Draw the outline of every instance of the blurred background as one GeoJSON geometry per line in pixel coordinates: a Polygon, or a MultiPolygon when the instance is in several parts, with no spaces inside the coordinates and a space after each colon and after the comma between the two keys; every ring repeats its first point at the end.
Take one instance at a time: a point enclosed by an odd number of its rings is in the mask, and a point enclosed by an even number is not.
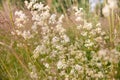
{"type": "MultiPolygon", "coordinates": [[[[85,8],[83,9],[86,10],[86,11],[94,13],[99,15],[102,16],[102,8],[103,8],[105,4],[110,4],[107,2],[113,1],[117,1],[118,6],[120,7],[120,0],[36,0],[42,2],[47,5],[51,7],[51,11],[62,13],[66,14],[69,13],[70,9],[74,6],[85,8]]],[[[3,6],[4,7],[5,4],[10,4],[8,5],[12,4],[12,6],[16,6],[18,8],[24,9],[24,1],[26,0],[0,0],[0,8],[1,10],[3,6]]],[[[29,1],[31,0],[27,0],[29,1]]]]}

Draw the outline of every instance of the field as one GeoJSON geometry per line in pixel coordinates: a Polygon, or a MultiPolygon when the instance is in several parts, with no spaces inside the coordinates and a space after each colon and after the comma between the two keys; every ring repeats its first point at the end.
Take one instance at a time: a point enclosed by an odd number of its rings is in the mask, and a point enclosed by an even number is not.
{"type": "Polygon", "coordinates": [[[92,3],[87,0],[28,0],[30,1],[24,0],[0,0],[0,58],[0,80],[120,80],[120,0],[103,0],[103,2],[98,2],[95,8],[91,7],[92,3]]]}

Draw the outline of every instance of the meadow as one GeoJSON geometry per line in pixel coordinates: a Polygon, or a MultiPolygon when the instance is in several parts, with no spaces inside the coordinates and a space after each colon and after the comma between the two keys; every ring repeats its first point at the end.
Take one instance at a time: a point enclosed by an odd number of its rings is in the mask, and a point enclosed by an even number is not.
{"type": "Polygon", "coordinates": [[[91,7],[88,0],[0,0],[0,58],[0,80],[120,80],[120,0],[104,0],[101,4],[99,1],[93,11],[91,11],[91,7]]]}

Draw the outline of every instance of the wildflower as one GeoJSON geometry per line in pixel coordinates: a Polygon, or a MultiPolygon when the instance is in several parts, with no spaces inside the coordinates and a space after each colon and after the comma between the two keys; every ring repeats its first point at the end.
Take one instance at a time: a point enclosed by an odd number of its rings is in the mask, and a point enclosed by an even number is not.
{"type": "Polygon", "coordinates": [[[10,32],[12,33],[10,34],[15,35],[15,32],[13,31],[10,32]]]}
{"type": "Polygon", "coordinates": [[[19,30],[14,31],[18,34],[16,35],[21,35],[23,33],[19,30]]]}
{"type": "Polygon", "coordinates": [[[56,25],[56,30],[61,34],[63,34],[66,30],[61,26],[63,25],[60,24],[56,25]]]}
{"type": "MultiPolygon", "coordinates": [[[[75,70],[73,69],[71,69],[70,74],[75,74],[75,70]]],[[[77,69],[76,68],[76,70],[77,70],[77,69]]]]}
{"type": "Polygon", "coordinates": [[[49,23],[54,24],[56,23],[56,16],[57,15],[53,14],[50,16],[49,23]]]}
{"type": "Polygon", "coordinates": [[[28,7],[28,1],[26,0],[24,2],[26,7],[27,5],[28,7]]]}
{"type": "Polygon", "coordinates": [[[72,6],[72,8],[73,10],[78,11],[78,7],[76,6],[72,6]]]}
{"type": "Polygon", "coordinates": [[[63,37],[65,43],[71,42],[70,41],[70,40],[68,36],[66,35],[61,36],[63,37]]]}
{"type": "Polygon", "coordinates": [[[77,16],[76,21],[82,21],[84,20],[80,17],[78,17],[77,16]]]}
{"type": "Polygon", "coordinates": [[[100,42],[104,41],[103,40],[101,36],[96,38],[95,37],[95,41],[100,42]]]}
{"type": "Polygon", "coordinates": [[[102,78],[104,76],[102,72],[98,72],[97,76],[98,78],[102,78]]]}
{"type": "Polygon", "coordinates": [[[97,63],[97,65],[100,69],[102,66],[102,65],[99,61],[99,63],[97,63]]]}
{"type": "Polygon", "coordinates": [[[90,32],[90,36],[91,35],[95,36],[96,34],[95,28],[94,30],[93,28],[90,32]]]}
{"type": "Polygon", "coordinates": [[[43,65],[47,68],[49,68],[49,64],[47,63],[46,63],[43,65]]]}
{"type": "Polygon", "coordinates": [[[60,72],[60,76],[66,75],[65,70],[63,70],[60,72]]]}
{"type": "Polygon", "coordinates": [[[99,27],[101,26],[101,23],[97,23],[96,26],[99,27]]]}
{"type": "Polygon", "coordinates": [[[69,80],[69,75],[65,75],[65,80],[69,80]]]}
{"type": "Polygon", "coordinates": [[[34,23],[31,28],[33,31],[37,33],[37,24],[34,23]]]}
{"type": "Polygon", "coordinates": [[[103,31],[100,30],[103,30],[99,27],[94,30],[99,34],[103,31]]]}
{"type": "Polygon", "coordinates": [[[106,4],[104,8],[102,10],[104,16],[107,17],[110,15],[110,10],[109,5],[106,4]]]}
{"type": "Polygon", "coordinates": [[[26,4],[28,9],[31,9],[33,4],[34,4],[34,2],[30,2],[29,5],[26,1],[25,4],[26,4]]]}
{"type": "Polygon", "coordinates": [[[108,0],[109,8],[113,10],[114,10],[118,8],[117,1],[118,0],[108,0]]]}
{"type": "Polygon", "coordinates": [[[37,73],[31,72],[30,73],[31,78],[36,80],[37,78],[38,80],[38,76],[37,73]]]}
{"type": "Polygon", "coordinates": [[[79,65],[77,64],[76,63],[75,68],[78,72],[79,71],[83,68],[79,65]]]}
{"type": "Polygon", "coordinates": [[[57,68],[60,69],[64,68],[66,65],[65,66],[64,61],[59,60],[57,64],[57,68]]]}
{"type": "Polygon", "coordinates": [[[25,40],[28,39],[33,38],[33,35],[29,32],[31,31],[25,31],[25,29],[21,35],[25,40]]]}
{"type": "Polygon", "coordinates": [[[38,75],[36,71],[37,71],[35,65],[32,65],[29,61],[28,66],[30,70],[31,70],[30,75],[31,78],[35,80],[38,80],[38,75]]]}
{"type": "Polygon", "coordinates": [[[74,20],[79,21],[83,21],[85,19],[82,18],[83,14],[83,9],[81,7],[80,9],[76,9],[75,15],[76,17],[76,19],[74,20]]]}
{"type": "Polygon", "coordinates": [[[23,47],[24,45],[25,44],[19,43],[18,42],[17,47],[23,47]]]}
{"type": "Polygon", "coordinates": [[[59,17],[58,24],[61,24],[63,21],[64,15],[62,15],[59,17]]]}
{"type": "Polygon", "coordinates": [[[87,36],[88,32],[81,32],[82,37],[83,36],[87,36]]]}
{"type": "Polygon", "coordinates": [[[43,50],[47,50],[46,49],[44,45],[39,45],[34,49],[33,54],[33,58],[37,59],[38,58],[40,54],[44,54],[46,52],[43,50]]]}
{"type": "Polygon", "coordinates": [[[15,25],[17,25],[17,27],[23,27],[27,20],[27,16],[22,12],[24,11],[19,10],[21,11],[17,11],[15,12],[15,16],[17,16],[17,18],[15,20],[15,25]]]}
{"type": "Polygon", "coordinates": [[[101,57],[105,57],[106,56],[108,51],[106,50],[108,49],[102,49],[98,51],[98,55],[101,57]]]}
{"type": "Polygon", "coordinates": [[[55,36],[54,38],[53,36],[52,43],[55,43],[59,41],[59,38],[55,36]]]}
{"type": "Polygon", "coordinates": [[[92,23],[88,23],[86,21],[83,27],[83,29],[91,30],[92,28],[92,23]]]}
{"type": "Polygon", "coordinates": [[[85,40],[85,42],[84,46],[86,47],[90,47],[94,45],[94,43],[89,39],[87,40],[85,40]]]}
{"type": "MultiPolygon", "coordinates": [[[[21,36],[26,40],[35,37],[34,34],[36,31],[37,33],[40,25],[40,41],[37,40],[36,42],[32,41],[33,46],[37,45],[35,49],[33,50],[33,54],[32,56],[39,65],[39,61],[41,66],[42,65],[44,66],[43,70],[41,69],[35,69],[38,68],[38,65],[36,67],[36,64],[28,63],[28,67],[30,70],[30,77],[34,80],[38,80],[41,73],[42,72],[43,74],[45,70],[45,75],[49,77],[43,77],[42,79],[46,80],[48,79],[53,80],[57,80],[58,76],[64,80],[81,80],[83,77],[88,80],[95,79],[106,79],[110,76],[112,76],[108,73],[113,71],[114,70],[110,70],[119,62],[120,52],[119,52],[115,50],[108,50],[107,48],[103,49],[105,46],[103,45],[105,41],[106,33],[101,29],[101,25],[100,23],[96,24],[93,28],[93,23],[89,22],[85,18],[81,17],[85,15],[85,14],[82,8],[79,8],[75,7],[75,16],[77,21],[82,21],[85,23],[77,25],[77,31],[81,31],[79,36],[70,37],[75,38],[74,42],[70,43],[71,39],[66,33],[67,31],[63,26],[63,21],[64,15],[61,15],[58,19],[56,14],[50,14],[49,7],[41,3],[37,3],[36,0],[31,0],[30,4],[26,1],[25,3],[30,10],[32,15],[32,19],[33,23],[31,27],[29,29],[31,30],[24,30],[25,25],[24,24],[24,19],[27,19],[26,15],[22,12],[16,12],[15,14],[18,18],[17,22],[16,22],[18,26],[22,26],[24,27],[16,28],[15,32],[10,32],[21,36]],[[103,66],[108,64],[108,62],[110,62],[110,66],[103,66]],[[103,72],[109,72],[105,74],[107,75],[102,75],[105,73],[103,72]],[[22,25],[17,23],[21,23],[22,20],[22,25]],[[90,52],[92,54],[86,54],[90,52]]],[[[17,43],[17,47],[23,47],[24,45],[21,46],[20,42],[18,45],[17,43]]],[[[29,45],[31,42],[30,40],[30,43],[28,42],[29,45]]]]}
{"type": "Polygon", "coordinates": [[[80,30],[82,27],[82,25],[80,25],[76,27],[78,28],[76,29],[80,30]]]}
{"type": "Polygon", "coordinates": [[[89,69],[86,70],[88,71],[86,71],[88,75],[89,76],[90,76],[94,75],[94,71],[89,69]]]}
{"type": "Polygon", "coordinates": [[[44,5],[41,3],[37,3],[33,5],[33,9],[38,9],[40,11],[44,9],[44,5]]]}

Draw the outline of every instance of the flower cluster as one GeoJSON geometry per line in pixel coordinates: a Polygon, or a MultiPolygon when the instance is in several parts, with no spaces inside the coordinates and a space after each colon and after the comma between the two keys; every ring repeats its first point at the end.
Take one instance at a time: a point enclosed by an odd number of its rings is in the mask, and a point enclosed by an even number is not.
{"type": "MultiPolygon", "coordinates": [[[[116,46],[112,49],[107,46],[109,38],[109,37],[105,31],[101,28],[101,24],[100,23],[94,24],[92,22],[88,22],[86,18],[84,17],[85,13],[82,12],[85,11],[81,8],[79,9],[76,7],[74,8],[75,12],[76,21],[81,22],[80,24],[75,24],[78,25],[74,28],[76,28],[77,35],[75,35],[74,43],[72,42],[70,37],[67,33],[67,28],[66,30],[63,26],[64,20],[65,15],[58,16],[55,14],[50,13],[49,8],[49,7],[41,3],[39,3],[35,0],[30,1],[32,2],[25,1],[25,6],[26,4],[27,9],[29,9],[32,16],[31,20],[33,21],[29,31],[27,31],[23,30],[21,33],[21,25],[25,27],[24,24],[19,24],[19,21],[24,23],[24,21],[27,17],[26,18],[22,11],[21,13],[16,12],[16,14],[20,17],[15,19],[19,20],[15,23],[17,27],[15,31],[16,31],[17,35],[21,35],[25,40],[31,38],[35,39],[36,37],[35,35],[40,35],[40,37],[37,37],[39,42],[34,42],[29,46],[33,46],[35,43],[34,51],[33,49],[31,59],[33,59],[33,62],[29,62],[28,66],[31,72],[30,77],[35,80],[41,80],[39,79],[48,80],[93,80],[112,79],[114,79],[116,74],[117,74],[116,66],[119,62],[120,58],[120,52],[116,50],[116,46]]],[[[68,33],[71,34],[73,33],[68,33]]]]}

